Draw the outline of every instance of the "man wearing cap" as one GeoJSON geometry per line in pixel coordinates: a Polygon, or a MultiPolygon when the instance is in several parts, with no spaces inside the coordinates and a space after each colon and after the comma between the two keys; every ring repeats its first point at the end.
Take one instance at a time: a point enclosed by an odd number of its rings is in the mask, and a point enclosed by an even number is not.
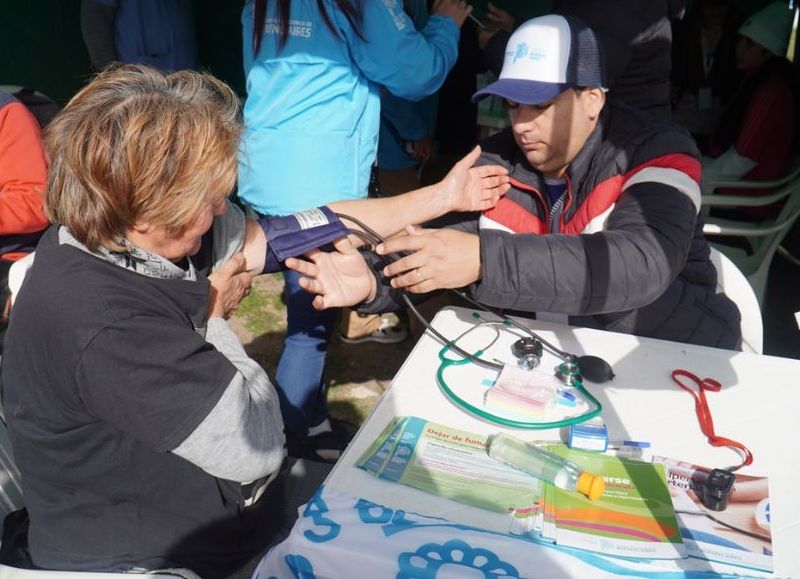
{"type": "MultiPolygon", "coordinates": [[[[740,342],[740,316],[734,303],[715,291],[716,276],[698,214],[700,202],[700,161],[693,140],[683,131],[608,97],[605,90],[603,53],[592,30],[573,17],[549,15],[524,22],[509,39],[500,80],[475,94],[474,100],[493,93],[507,100],[512,127],[484,141],[482,162],[508,166],[513,187],[494,208],[478,216],[465,213],[459,222],[444,229],[421,230],[408,228],[409,235],[388,240],[377,248],[379,254],[410,253],[382,269],[393,287],[416,293],[465,286],[474,298],[490,306],[549,317],[556,315],[571,324],[716,347],[737,348],[740,342]]],[[[396,297],[388,290],[352,283],[352,263],[342,264],[341,256],[315,254],[311,263],[292,261],[286,264],[310,277],[304,287],[318,294],[317,308],[372,298],[362,309],[378,311],[396,297]],[[322,262],[328,259],[348,274],[344,287],[334,270],[322,262]]]]}

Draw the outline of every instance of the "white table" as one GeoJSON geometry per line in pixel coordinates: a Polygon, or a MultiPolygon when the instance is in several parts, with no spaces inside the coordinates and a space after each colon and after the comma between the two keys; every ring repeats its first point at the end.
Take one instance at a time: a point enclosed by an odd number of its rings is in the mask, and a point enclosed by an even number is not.
{"type": "MultiPolygon", "coordinates": [[[[604,406],[603,416],[612,440],[630,439],[651,441],[654,453],[705,465],[722,467],[738,463],[737,455],[728,449],[710,447],[699,428],[691,396],[676,386],[669,376],[674,369],[683,367],[701,377],[712,377],[724,384],[721,392],[708,394],[717,434],[739,440],[754,452],[755,463],[740,472],[769,476],[775,572],[778,576],[800,577],[800,449],[797,434],[800,421],[800,361],[707,348],[593,330],[532,322],[531,327],[562,349],[572,353],[599,355],[611,363],[617,376],[611,385],[587,385],[604,406]]],[[[354,466],[357,460],[394,417],[411,415],[475,433],[489,433],[505,430],[528,440],[558,440],[557,430],[507,430],[461,411],[441,393],[435,378],[441,344],[429,335],[423,336],[376,407],[330,475],[325,487],[384,505],[489,529],[508,525],[503,516],[436,497],[408,487],[380,480],[354,466]]],[[[435,317],[434,326],[448,337],[455,337],[475,322],[470,309],[446,308],[435,317]]],[[[513,336],[495,345],[498,352],[506,352],[513,336]]],[[[555,364],[556,358],[544,359],[543,366],[555,364]]],[[[454,382],[459,381],[456,369],[452,369],[454,382]]]]}

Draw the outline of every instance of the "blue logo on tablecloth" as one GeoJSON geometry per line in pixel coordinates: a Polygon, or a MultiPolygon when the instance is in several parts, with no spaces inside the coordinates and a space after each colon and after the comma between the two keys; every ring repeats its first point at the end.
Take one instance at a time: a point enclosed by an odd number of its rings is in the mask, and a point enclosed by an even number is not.
{"type": "Polygon", "coordinates": [[[321,543],[335,539],[341,533],[341,525],[324,515],[330,510],[322,497],[322,491],[324,487],[321,487],[313,497],[309,500],[303,513],[303,518],[311,518],[313,522],[316,526],[327,528],[326,532],[320,533],[310,529],[303,532],[304,536],[310,541],[317,543],[321,543]]]}
{"type": "MultiPolygon", "coordinates": [[[[285,555],[284,559],[295,579],[317,579],[310,561],[302,555],[296,554],[285,555]]],[[[267,579],[279,579],[275,576],[271,576],[267,579]]],[[[254,578],[258,579],[258,575],[254,578]]]]}
{"type": "Polygon", "coordinates": [[[439,570],[445,567],[460,567],[473,569],[482,573],[485,579],[520,578],[519,572],[512,565],[500,560],[496,554],[484,548],[474,548],[462,540],[454,539],[442,544],[428,543],[421,546],[413,553],[402,553],[398,559],[399,572],[396,576],[397,579],[435,579],[439,570]]]}

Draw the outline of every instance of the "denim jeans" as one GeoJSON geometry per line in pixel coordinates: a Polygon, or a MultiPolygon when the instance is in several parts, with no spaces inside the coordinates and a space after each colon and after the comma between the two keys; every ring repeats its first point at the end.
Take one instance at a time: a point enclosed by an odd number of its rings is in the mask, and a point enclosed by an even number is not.
{"type": "Polygon", "coordinates": [[[302,441],[306,439],[309,427],[317,425],[328,417],[326,400],[327,388],[323,378],[328,342],[337,319],[338,310],[315,311],[311,304],[313,297],[300,287],[298,281],[301,275],[293,271],[284,271],[287,307],[287,332],[282,353],[276,370],[276,384],[285,425],[289,432],[302,441]]]}

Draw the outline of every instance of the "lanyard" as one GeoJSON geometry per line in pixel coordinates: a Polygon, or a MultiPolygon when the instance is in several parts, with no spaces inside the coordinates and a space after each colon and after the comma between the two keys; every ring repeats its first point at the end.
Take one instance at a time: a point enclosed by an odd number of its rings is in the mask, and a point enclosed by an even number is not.
{"type": "Polygon", "coordinates": [[[721,390],[722,386],[719,382],[711,378],[701,379],[689,371],[681,369],[677,369],[672,372],[672,379],[679,387],[691,394],[695,401],[695,409],[702,432],[707,436],[709,444],[716,447],[723,446],[733,448],[741,452],[744,458],[741,464],[728,470],[736,470],[753,462],[753,456],[750,450],[741,443],[725,437],[719,436],[715,433],[712,415],[706,397],[706,391],[717,392],[721,390]],[[694,388],[685,384],[678,378],[686,378],[692,381],[698,388],[698,393],[695,392],[694,388]]]}

